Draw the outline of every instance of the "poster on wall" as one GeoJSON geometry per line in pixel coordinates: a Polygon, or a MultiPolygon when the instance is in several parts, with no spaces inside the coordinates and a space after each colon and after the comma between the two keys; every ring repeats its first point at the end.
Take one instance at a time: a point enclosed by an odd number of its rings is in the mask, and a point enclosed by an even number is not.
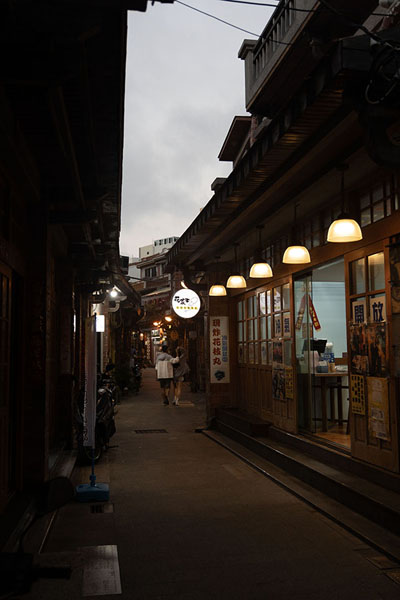
{"type": "Polygon", "coordinates": [[[288,366],[285,366],[285,397],[288,399],[294,399],[294,391],[293,372],[293,368],[288,366]]]}
{"type": "Polygon", "coordinates": [[[291,324],[290,313],[285,313],[283,316],[283,333],[284,337],[291,337],[291,324]]]}
{"type": "Polygon", "coordinates": [[[391,241],[392,242],[389,247],[390,274],[391,290],[391,304],[392,314],[400,314],[400,239],[398,235],[396,238],[392,238],[391,241]]]}
{"type": "Polygon", "coordinates": [[[350,328],[350,356],[351,372],[362,375],[368,375],[368,349],[366,324],[362,323],[363,324],[351,325],[350,328]]]}
{"type": "Polygon", "coordinates": [[[377,377],[385,377],[387,373],[386,342],[386,323],[377,325],[369,324],[366,329],[368,350],[368,366],[369,364],[368,374],[377,377]]]}
{"type": "Polygon", "coordinates": [[[388,392],[388,380],[385,378],[367,377],[368,401],[368,424],[370,435],[379,439],[389,441],[390,439],[389,413],[388,392]]]}
{"type": "Polygon", "coordinates": [[[210,383],[230,383],[229,347],[229,324],[227,316],[212,316],[210,319],[210,383]]]}
{"type": "Polygon", "coordinates": [[[273,363],[273,367],[280,368],[283,362],[283,345],[282,341],[278,340],[274,340],[276,341],[273,341],[273,355],[272,359],[273,363]]]}
{"type": "Polygon", "coordinates": [[[353,413],[362,415],[366,415],[365,402],[365,387],[364,376],[355,374],[351,374],[350,379],[350,394],[351,408],[353,413]]]}
{"type": "Polygon", "coordinates": [[[279,400],[285,400],[285,372],[282,366],[278,368],[273,367],[272,374],[272,395],[274,399],[279,400]]]}

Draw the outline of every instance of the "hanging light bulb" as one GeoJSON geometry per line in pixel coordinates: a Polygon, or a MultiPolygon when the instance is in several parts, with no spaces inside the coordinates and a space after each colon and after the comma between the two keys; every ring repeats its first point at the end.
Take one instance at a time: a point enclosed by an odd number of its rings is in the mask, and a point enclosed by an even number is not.
{"type": "Polygon", "coordinates": [[[237,289],[242,288],[246,288],[247,286],[246,281],[243,276],[239,274],[239,270],[237,266],[237,246],[240,244],[236,243],[234,244],[235,258],[235,267],[236,273],[235,273],[229,277],[227,282],[226,285],[227,288],[233,288],[237,289]]]}
{"type": "Polygon", "coordinates": [[[286,249],[283,256],[282,262],[286,264],[306,264],[311,262],[310,254],[307,248],[299,243],[295,236],[296,236],[296,229],[297,205],[295,202],[294,211],[294,218],[292,230],[291,239],[292,243],[286,249]]]}
{"type": "Polygon", "coordinates": [[[305,264],[311,262],[310,255],[308,249],[304,246],[298,244],[287,247],[284,253],[282,262],[286,264],[305,264]]]}
{"type": "Polygon", "coordinates": [[[209,294],[209,296],[225,296],[228,294],[224,285],[219,283],[216,283],[210,287],[209,294]]]}
{"type": "Polygon", "coordinates": [[[258,225],[259,234],[258,247],[255,253],[255,261],[250,269],[249,278],[267,278],[273,276],[272,268],[267,262],[262,259],[261,229],[265,226],[261,225],[258,225]]]}
{"type": "MultiPolygon", "coordinates": [[[[219,281],[210,286],[209,292],[209,296],[213,296],[217,297],[226,296],[227,294],[225,286],[220,282],[219,281]]],[[[217,263],[220,257],[216,256],[215,258],[217,263]]]]}
{"type": "Polygon", "coordinates": [[[336,243],[351,242],[362,240],[362,232],[359,224],[345,211],[344,176],[344,171],[348,169],[348,165],[341,165],[337,168],[342,172],[341,179],[341,211],[336,220],[333,221],[329,228],[327,236],[327,241],[336,243]]]}

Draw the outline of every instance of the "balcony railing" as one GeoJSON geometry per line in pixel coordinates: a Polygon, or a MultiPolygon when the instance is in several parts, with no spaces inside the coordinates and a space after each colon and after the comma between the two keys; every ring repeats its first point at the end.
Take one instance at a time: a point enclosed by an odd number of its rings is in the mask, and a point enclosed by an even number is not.
{"type": "Polygon", "coordinates": [[[295,0],[286,0],[275,12],[264,31],[254,51],[253,58],[253,72],[256,80],[277,49],[282,47],[282,41],[286,34],[289,30],[295,20],[295,0]]]}

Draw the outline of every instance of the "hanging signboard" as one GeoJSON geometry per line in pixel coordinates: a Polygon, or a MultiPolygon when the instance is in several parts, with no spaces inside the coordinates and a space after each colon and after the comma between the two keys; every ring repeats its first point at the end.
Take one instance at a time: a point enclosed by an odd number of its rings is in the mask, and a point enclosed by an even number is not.
{"type": "Polygon", "coordinates": [[[194,317],[199,311],[201,307],[201,302],[199,297],[195,291],[188,289],[181,289],[173,295],[172,302],[172,307],[174,311],[178,316],[186,319],[194,317]]]}
{"type": "Polygon", "coordinates": [[[83,427],[83,446],[95,447],[95,433],[96,411],[96,388],[97,384],[96,361],[96,316],[85,319],[85,367],[84,396],[83,427]]]}
{"type": "Polygon", "coordinates": [[[229,342],[229,321],[227,316],[210,316],[210,383],[230,383],[230,378],[229,342]]]}

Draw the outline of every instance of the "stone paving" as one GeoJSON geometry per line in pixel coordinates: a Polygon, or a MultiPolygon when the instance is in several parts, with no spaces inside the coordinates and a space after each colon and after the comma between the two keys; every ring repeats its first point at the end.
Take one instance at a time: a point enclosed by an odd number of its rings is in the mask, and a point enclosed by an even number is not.
{"type": "MultiPolygon", "coordinates": [[[[93,597],[151,600],[159,599],[190,600],[210,599],[233,600],[295,600],[399,599],[400,588],[396,580],[400,571],[399,565],[383,559],[377,560],[374,551],[298,499],[252,469],[232,454],[196,430],[205,426],[204,395],[190,393],[188,386],[184,389],[182,406],[163,406],[153,368],[143,371],[143,387],[138,395],[123,397],[117,416],[117,432],[112,441],[115,447],[110,449],[96,468],[97,481],[110,484],[110,501],[96,510],[89,504],[71,503],[59,511],[41,555],[42,563],[72,563],[73,575],[70,581],[37,581],[27,599],[36,600],[93,597]],[[109,593],[117,576],[109,564],[98,562],[95,583],[88,572],[88,555],[104,545],[117,550],[121,582],[121,594],[109,593]]],[[[73,473],[75,484],[88,482],[89,468],[79,467],[73,473]]]]}

